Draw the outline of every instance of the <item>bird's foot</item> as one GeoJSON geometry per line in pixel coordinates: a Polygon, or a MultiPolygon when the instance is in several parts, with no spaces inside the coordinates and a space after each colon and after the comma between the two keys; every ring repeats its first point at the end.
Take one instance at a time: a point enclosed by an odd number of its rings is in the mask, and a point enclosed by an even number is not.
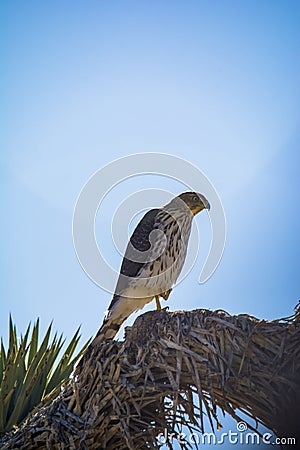
{"type": "Polygon", "coordinates": [[[161,293],[161,297],[165,300],[167,301],[169,297],[172,290],[173,289],[169,289],[168,291],[161,293]]]}

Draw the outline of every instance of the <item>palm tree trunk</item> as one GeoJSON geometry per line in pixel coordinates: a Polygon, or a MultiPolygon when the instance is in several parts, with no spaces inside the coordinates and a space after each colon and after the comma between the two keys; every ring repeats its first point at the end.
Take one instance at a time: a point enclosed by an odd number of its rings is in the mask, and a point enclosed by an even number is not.
{"type": "Polygon", "coordinates": [[[157,437],[162,432],[164,436],[179,432],[182,424],[202,432],[211,430],[204,430],[204,413],[208,416],[212,430],[221,426],[220,409],[228,413],[237,420],[241,411],[267,427],[280,437],[295,437],[299,444],[300,390],[300,316],[299,309],[292,317],[270,322],[246,315],[232,316],[223,311],[198,310],[187,312],[168,312],[163,310],[147,313],[137,318],[133,327],[127,328],[125,340],[121,342],[112,341],[94,342],[89,346],[76,368],[72,378],[59,395],[50,405],[41,408],[18,429],[3,439],[2,448],[6,450],[18,448],[26,449],[130,449],[159,448],[161,444],[157,437]]]}

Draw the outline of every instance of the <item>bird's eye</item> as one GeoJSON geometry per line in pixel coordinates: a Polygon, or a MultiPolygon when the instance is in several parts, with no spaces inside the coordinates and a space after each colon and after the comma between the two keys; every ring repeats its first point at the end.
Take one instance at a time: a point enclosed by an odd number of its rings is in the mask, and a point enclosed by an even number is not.
{"type": "Polygon", "coordinates": [[[198,196],[193,196],[192,200],[196,202],[199,201],[199,200],[198,196]]]}

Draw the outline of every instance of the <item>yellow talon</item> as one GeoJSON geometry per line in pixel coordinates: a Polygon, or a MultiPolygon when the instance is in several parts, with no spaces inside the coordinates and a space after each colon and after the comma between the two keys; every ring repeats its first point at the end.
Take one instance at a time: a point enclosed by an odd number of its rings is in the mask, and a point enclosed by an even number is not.
{"type": "Polygon", "coordinates": [[[169,289],[169,290],[161,294],[161,296],[164,300],[168,300],[170,294],[172,290],[173,289],[169,289]]]}

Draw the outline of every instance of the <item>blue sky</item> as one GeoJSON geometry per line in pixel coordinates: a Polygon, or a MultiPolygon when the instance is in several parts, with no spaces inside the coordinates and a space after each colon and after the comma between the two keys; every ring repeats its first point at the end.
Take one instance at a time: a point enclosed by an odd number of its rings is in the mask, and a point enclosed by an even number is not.
{"type": "MultiPolygon", "coordinates": [[[[44,328],[54,319],[54,327],[69,337],[81,322],[84,340],[97,331],[111,297],[90,281],[78,263],[72,243],[72,215],[77,196],[87,179],[98,169],[113,160],[133,153],[162,152],[185,158],[200,168],[213,183],[222,200],[227,220],[227,242],[220,266],[208,282],[200,286],[197,280],[206,249],[204,238],[203,251],[190,274],[172,294],[169,303],[170,309],[221,308],[233,314],[246,313],[267,319],[290,315],[299,298],[299,219],[300,69],[300,4],[296,1],[263,1],[142,1],[2,2],[1,47],[2,146],[1,159],[2,185],[2,261],[3,273],[0,333],[6,337],[9,310],[21,331],[30,321],[40,317],[44,328]]],[[[109,233],[113,210],[123,200],[122,195],[148,187],[169,189],[176,194],[183,189],[163,177],[136,177],[110,196],[110,208],[102,212],[97,224],[97,239],[109,233]]],[[[103,249],[117,269],[121,261],[109,239],[102,239],[103,249]]],[[[206,219],[199,216],[198,225],[206,237],[208,227],[206,219]]]]}

